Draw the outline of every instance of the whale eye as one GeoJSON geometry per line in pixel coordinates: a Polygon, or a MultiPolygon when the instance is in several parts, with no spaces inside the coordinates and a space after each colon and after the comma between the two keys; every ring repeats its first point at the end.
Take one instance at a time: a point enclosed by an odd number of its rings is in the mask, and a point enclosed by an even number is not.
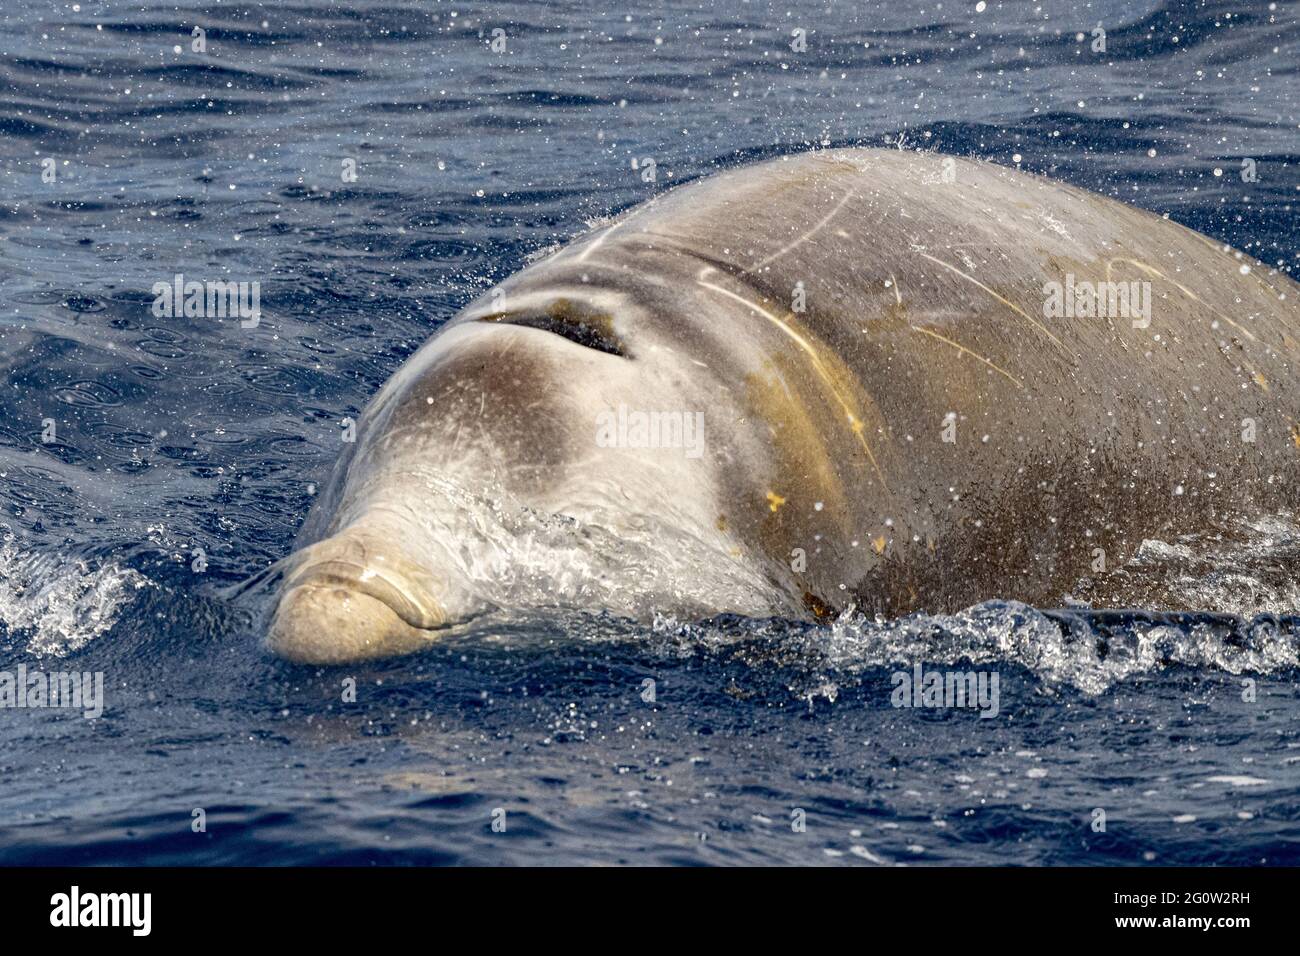
{"type": "Polygon", "coordinates": [[[479,320],[534,328],[558,335],[579,345],[609,354],[628,357],[623,342],[614,331],[612,316],[585,308],[567,299],[558,299],[542,311],[499,312],[484,316],[479,320]]]}

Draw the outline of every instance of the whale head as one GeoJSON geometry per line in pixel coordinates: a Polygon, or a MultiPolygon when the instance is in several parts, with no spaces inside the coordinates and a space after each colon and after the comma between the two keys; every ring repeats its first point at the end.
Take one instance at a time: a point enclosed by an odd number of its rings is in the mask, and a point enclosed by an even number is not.
{"type": "MultiPolygon", "coordinates": [[[[705,409],[731,424],[742,411],[722,407],[729,393],[677,338],[633,334],[650,328],[649,307],[619,288],[624,272],[580,261],[581,277],[511,286],[501,300],[473,304],[405,363],[370,402],[299,534],[302,545],[279,569],[280,590],[265,645],[291,661],[326,664],[401,655],[428,647],[484,613],[592,606],[644,620],[664,605],[764,612],[777,597],[765,569],[742,560],[721,510],[722,486],[712,459],[703,453],[705,409]],[[627,409],[679,424],[663,443],[619,437],[617,417],[627,409]]],[[[734,442],[726,460],[736,463],[768,453],[761,438],[741,449],[734,442]]],[[[747,496],[767,515],[770,503],[761,493],[747,496]]]]}

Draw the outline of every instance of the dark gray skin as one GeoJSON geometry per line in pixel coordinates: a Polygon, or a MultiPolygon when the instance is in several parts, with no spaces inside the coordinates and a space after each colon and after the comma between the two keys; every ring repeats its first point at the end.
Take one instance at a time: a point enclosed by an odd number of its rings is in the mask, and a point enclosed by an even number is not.
{"type": "Polygon", "coordinates": [[[1291,508],[1300,446],[1300,388],[1295,383],[1300,293],[1292,280],[1173,222],[1088,192],[994,165],[894,150],[832,150],[776,160],[673,189],[523,271],[458,315],[387,383],[359,421],[359,439],[317,504],[290,559],[268,644],[292,660],[333,662],[416,650],[477,612],[512,603],[597,606],[628,614],[724,612],[825,617],[852,605],[870,613],[953,612],[993,597],[1053,606],[1084,588],[1099,606],[1158,605],[1163,596],[1139,577],[1098,573],[1121,566],[1145,539],[1230,527],[1235,520],[1291,508]],[[618,406],[704,412],[706,444],[698,460],[671,449],[601,447],[594,436],[597,415],[618,406]],[[1149,282],[1149,315],[1045,316],[1045,284],[1149,282]],[[511,537],[523,523],[583,572],[510,588],[511,537]],[[617,542],[670,542],[679,560],[650,575],[617,542]]]}

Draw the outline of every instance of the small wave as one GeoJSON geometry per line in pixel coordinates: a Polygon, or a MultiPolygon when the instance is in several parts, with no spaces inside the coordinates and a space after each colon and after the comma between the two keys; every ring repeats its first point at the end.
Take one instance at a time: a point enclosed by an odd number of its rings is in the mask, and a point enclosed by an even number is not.
{"type": "Polygon", "coordinates": [[[63,657],[82,648],[110,629],[135,592],[152,584],[146,576],[110,560],[101,563],[80,559],[66,560],[53,555],[25,551],[16,546],[13,533],[0,532],[0,634],[9,640],[22,636],[27,638],[27,652],[38,657],[63,657]]]}
{"type": "Polygon", "coordinates": [[[745,622],[722,618],[688,625],[681,616],[660,615],[654,623],[655,636],[686,654],[697,650],[734,655],[756,668],[790,666],[797,674],[791,687],[802,696],[834,698],[841,687],[872,668],[927,664],[1021,665],[1047,684],[1073,687],[1089,695],[1099,694],[1126,679],[1178,666],[1230,674],[1268,674],[1300,666],[1300,592],[1294,569],[1300,565],[1300,524],[1295,515],[1282,514],[1228,522],[1212,531],[1182,536],[1173,541],[1145,540],[1131,562],[1093,580],[1083,580],[1063,610],[1040,609],[1010,600],[990,600],[951,614],[919,613],[896,619],[872,618],[850,608],[828,627],[773,620],[745,622]],[[1143,610],[1100,610],[1129,607],[1143,610]]]}
{"type": "Polygon", "coordinates": [[[1022,666],[1049,683],[1070,685],[1088,694],[1098,694],[1125,679],[1178,665],[1237,674],[1267,673],[1299,665],[1295,640],[1265,616],[1250,623],[1220,615],[1154,615],[1119,612],[1046,612],[1012,602],[990,601],[952,615],[916,615],[890,622],[871,621],[854,614],[843,615],[821,640],[829,663],[850,672],[869,667],[921,661],[951,665],[964,660],[976,664],[1008,662],[1022,666]]]}
{"type": "Polygon", "coordinates": [[[1045,684],[1071,687],[1092,697],[1125,680],[1175,667],[1232,674],[1268,674],[1300,666],[1300,620],[1263,615],[1250,621],[1230,615],[1190,612],[1094,611],[1090,609],[1041,610],[1012,601],[987,601],[954,614],[916,614],[892,620],[872,619],[850,608],[828,627],[775,620],[753,621],[738,627],[734,617],[687,625],[670,616],[657,619],[653,631],[660,644],[681,654],[696,651],[724,655],[758,669],[783,668],[791,690],[801,697],[823,697],[834,702],[841,690],[875,669],[915,665],[1021,666],[1045,684]]]}

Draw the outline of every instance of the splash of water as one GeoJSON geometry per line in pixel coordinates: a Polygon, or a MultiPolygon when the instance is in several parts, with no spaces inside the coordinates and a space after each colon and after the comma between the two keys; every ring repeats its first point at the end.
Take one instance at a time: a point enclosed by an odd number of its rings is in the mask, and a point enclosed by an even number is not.
{"type": "Polygon", "coordinates": [[[1295,571],[1300,565],[1300,526],[1290,514],[1245,520],[1211,533],[1183,536],[1173,542],[1145,540],[1134,559],[1105,581],[1084,582],[1078,592],[1094,598],[1097,606],[1117,606],[1106,593],[1135,593],[1135,580],[1163,599],[1141,602],[1147,611],[1100,611],[1066,595],[1066,610],[1042,610],[1012,601],[991,600],[952,614],[915,614],[896,619],[870,618],[850,608],[828,628],[775,621],[682,623],[682,615],[660,615],[652,631],[662,642],[681,651],[700,650],[733,654],[756,667],[789,666],[802,675],[793,689],[803,695],[835,698],[839,683],[872,668],[931,664],[1019,665],[1046,683],[1071,686],[1088,694],[1098,694],[1128,678],[1175,666],[1235,674],[1269,674],[1300,665],[1300,588],[1295,571]]]}
{"type": "Polygon", "coordinates": [[[1026,668],[1048,683],[1070,685],[1088,694],[1098,694],[1124,679],[1177,665],[1236,674],[1249,673],[1264,674],[1300,665],[1294,636],[1281,633],[1273,622],[1263,618],[1234,628],[1219,617],[1176,619],[1157,615],[1150,619],[1137,617],[1116,627],[1085,611],[1068,614],[1046,613],[1015,602],[985,602],[954,615],[916,615],[886,623],[851,614],[842,616],[818,642],[831,666],[853,673],[868,667],[927,662],[952,665],[966,660],[975,665],[1008,662],[1026,668]]]}
{"type": "Polygon", "coordinates": [[[81,559],[65,560],[49,554],[40,554],[19,549],[11,532],[4,530],[0,532],[0,633],[9,639],[22,636],[27,638],[26,652],[39,657],[62,657],[80,649],[110,629],[136,592],[151,583],[142,574],[111,561],[96,563],[81,559]]]}
{"type": "Polygon", "coordinates": [[[1045,611],[1010,601],[987,601],[951,615],[916,614],[892,620],[868,617],[850,608],[828,627],[775,620],[746,622],[727,620],[683,624],[674,617],[658,617],[651,633],[663,650],[680,655],[700,652],[720,654],[759,670],[783,667],[797,696],[835,699],[842,686],[876,667],[907,668],[916,663],[963,668],[1015,665],[1031,672],[1046,685],[1069,686],[1090,695],[1100,694],[1123,680],[1177,666],[1233,674],[1268,674],[1300,666],[1300,620],[1262,615],[1251,622],[1223,614],[1092,611],[1085,609],[1045,611]]]}
{"type": "Polygon", "coordinates": [[[587,518],[537,510],[498,487],[487,493],[473,491],[442,475],[425,475],[428,500],[438,505],[407,517],[421,529],[413,539],[421,541],[431,566],[447,568],[453,579],[488,607],[519,610],[600,608],[612,614],[648,621],[658,607],[672,607],[685,616],[703,617],[721,608],[757,616],[798,611],[751,562],[727,553],[686,530],[692,522],[675,517],[666,504],[664,514],[624,513],[621,501],[587,518]]]}

